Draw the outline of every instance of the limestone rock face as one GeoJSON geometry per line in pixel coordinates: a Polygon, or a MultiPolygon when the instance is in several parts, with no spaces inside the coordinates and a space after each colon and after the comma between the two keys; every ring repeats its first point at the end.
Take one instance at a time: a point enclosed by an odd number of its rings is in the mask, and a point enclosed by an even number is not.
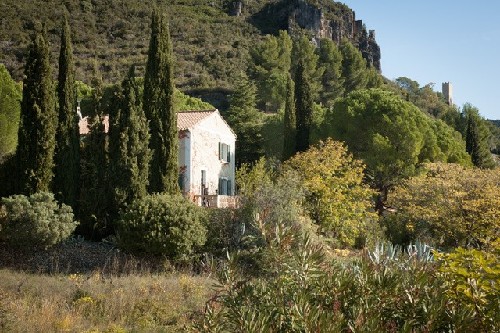
{"type": "MultiPolygon", "coordinates": [[[[285,29],[292,35],[297,33],[301,28],[310,31],[317,44],[321,38],[328,38],[333,40],[338,43],[344,38],[349,39],[362,52],[363,56],[371,66],[380,71],[380,49],[375,38],[375,33],[372,29],[368,32],[362,20],[356,20],[355,12],[345,5],[340,3],[329,0],[281,0],[277,1],[270,1],[261,12],[254,15],[257,17],[266,17],[265,23],[275,22],[274,30],[285,29]]],[[[260,30],[266,33],[270,33],[274,32],[272,28],[267,26],[260,30]]]]}

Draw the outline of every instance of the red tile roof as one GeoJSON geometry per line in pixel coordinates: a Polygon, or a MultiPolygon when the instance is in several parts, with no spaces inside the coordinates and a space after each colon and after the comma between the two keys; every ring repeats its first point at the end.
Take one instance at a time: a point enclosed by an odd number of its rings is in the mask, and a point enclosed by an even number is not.
{"type": "Polygon", "coordinates": [[[218,110],[205,110],[203,111],[182,111],[177,114],[177,126],[178,130],[186,130],[191,128],[204,119],[212,114],[218,110]]]}
{"type": "MultiPolygon", "coordinates": [[[[186,130],[191,128],[204,119],[212,114],[217,111],[215,108],[214,110],[194,111],[183,111],[177,113],[177,126],[178,130],[186,130]]],[[[88,117],[85,117],[79,120],[79,129],[80,135],[84,135],[88,134],[90,130],[88,122],[88,117]]],[[[105,115],[103,121],[104,126],[105,124],[105,133],[108,133],[109,127],[109,115],[105,115]]]]}

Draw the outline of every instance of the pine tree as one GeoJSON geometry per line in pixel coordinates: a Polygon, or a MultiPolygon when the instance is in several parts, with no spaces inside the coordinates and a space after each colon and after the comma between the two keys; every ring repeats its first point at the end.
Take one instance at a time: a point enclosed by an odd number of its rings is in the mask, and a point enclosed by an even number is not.
{"type": "Polygon", "coordinates": [[[495,163],[490,153],[488,143],[489,131],[480,115],[478,110],[470,104],[466,104],[464,107],[463,113],[466,118],[467,124],[465,136],[466,140],[466,151],[470,154],[473,164],[478,167],[485,169],[494,167],[495,163]]]}
{"type": "Polygon", "coordinates": [[[295,151],[298,152],[305,151],[309,148],[310,142],[310,133],[312,124],[313,110],[314,105],[311,87],[310,78],[308,75],[303,59],[300,59],[298,63],[295,78],[295,106],[296,128],[296,140],[295,151]]]}
{"type": "Polygon", "coordinates": [[[154,9],[152,16],[151,34],[144,85],[144,108],[146,116],[149,121],[151,134],[150,147],[153,152],[149,178],[149,192],[165,192],[173,194],[180,192],[178,181],[178,143],[177,116],[175,111],[173,98],[174,90],[172,45],[170,37],[168,24],[164,16],[154,9]]]}
{"type": "Polygon", "coordinates": [[[369,71],[365,59],[363,59],[361,52],[346,39],[343,39],[340,44],[340,51],[342,55],[342,76],[344,79],[344,93],[346,95],[355,90],[364,88],[367,86],[369,77],[369,71]]]}
{"type": "Polygon", "coordinates": [[[284,119],[284,139],[283,156],[283,160],[286,160],[291,157],[295,153],[296,143],[296,124],[295,109],[294,88],[294,83],[290,75],[288,75],[287,82],[287,92],[285,104],[284,119]]]}
{"type": "Polygon", "coordinates": [[[23,82],[23,95],[21,107],[21,117],[18,135],[17,168],[19,173],[18,182],[18,192],[28,195],[41,191],[50,191],[53,174],[53,161],[55,145],[55,134],[57,126],[57,115],[54,102],[54,96],[51,69],[49,61],[49,49],[45,30],[41,33],[36,33],[28,54],[25,69],[25,78],[23,82]]]}
{"type": "Polygon", "coordinates": [[[342,55],[336,44],[330,39],[322,39],[319,50],[319,61],[324,70],[323,75],[321,79],[322,83],[322,89],[320,93],[320,100],[323,105],[327,107],[333,106],[335,99],[343,96],[344,90],[344,80],[342,76],[342,55]]]}
{"type": "Polygon", "coordinates": [[[59,71],[57,92],[58,92],[59,107],[58,128],[56,135],[55,168],[54,171],[54,191],[58,200],[75,208],[77,201],[79,182],[79,136],[78,119],[75,108],[76,94],[74,75],[74,66],[70,30],[67,17],[66,16],[61,35],[61,46],[59,60],[59,71]]]}
{"type": "Polygon", "coordinates": [[[143,112],[138,83],[134,75],[134,67],[132,67],[127,77],[122,84],[123,91],[121,101],[121,106],[118,123],[112,122],[117,127],[110,127],[110,133],[116,133],[110,138],[116,138],[119,142],[110,142],[110,147],[113,146],[113,154],[110,150],[110,163],[112,166],[112,186],[114,190],[114,205],[117,208],[122,208],[136,199],[144,197],[147,193],[149,163],[151,159],[151,152],[148,145],[150,137],[147,120],[143,112]]]}
{"type": "Polygon", "coordinates": [[[240,165],[243,163],[252,163],[259,159],[264,153],[263,149],[262,128],[262,115],[256,108],[256,87],[247,77],[243,72],[238,79],[234,93],[230,96],[230,107],[227,113],[227,119],[228,123],[235,132],[237,137],[236,154],[236,165],[240,165]]]}

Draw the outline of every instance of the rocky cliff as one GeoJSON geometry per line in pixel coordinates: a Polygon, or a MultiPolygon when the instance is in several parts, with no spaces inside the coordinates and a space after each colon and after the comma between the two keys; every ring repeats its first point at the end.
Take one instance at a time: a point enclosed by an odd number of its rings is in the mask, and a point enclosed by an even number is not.
{"type": "MultiPolygon", "coordinates": [[[[296,33],[300,29],[304,29],[310,31],[313,38],[318,40],[322,38],[328,38],[338,42],[344,38],[348,39],[359,48],[368,63],[380,71],[380,49],[375,38],[375,32],[372,30],[367,30],[361,19],[356,21],[355,12],[345,5],[340,3],[329,0],[281,0],[277,1],[269,1],[257,12],[252,15],[252,19],[255,25],[260,28],[263,33],[275,33],[278,29],[287,30],[292,34],[296,33]]],[[[238,0],[239,12],[241,15],[241,8],[246,4],[242,1],[238,0]]]]}

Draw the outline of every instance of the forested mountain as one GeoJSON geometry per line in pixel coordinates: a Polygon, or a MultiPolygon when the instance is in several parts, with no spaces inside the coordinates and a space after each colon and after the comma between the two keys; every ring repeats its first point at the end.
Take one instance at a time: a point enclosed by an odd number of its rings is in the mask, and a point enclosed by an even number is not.
{"type": "MultiPolygon", "coordinates": [[[[224,0],[157,0],[157,6],[168,14],[176,58],[176,85],[183,90],[214,88],[228,89],[232,87],[239,73],[246,70],[249,49],[259,41],[264,34],[277,34],[280,29],[292,32],[298,28],[307,28],[315,38],[331,38],[338,42],[345,37],[358,47],[369,63],[380,69],[380,52],[372,31],[368,33],[360,20],[356,21],[354,12],[343,4],[328,0],[248,0],[244,1],[224,0]]],[[[144,65],[146,60],[150,19],[149,20],[154,1],[122,0],[3,0],[0,4],[0,63],[4,63],[16,81],[22,80],[24,59],[31,34],[43,24],[47,29],[51,46],[52,58],[56,59],[61,18],[65,11],[69,12],[77,73],[76,79],[88,83],[94,67],[94,59],[98,63],[105,83],[114,83],[121,80],[131,64],[144,65]]]]}

